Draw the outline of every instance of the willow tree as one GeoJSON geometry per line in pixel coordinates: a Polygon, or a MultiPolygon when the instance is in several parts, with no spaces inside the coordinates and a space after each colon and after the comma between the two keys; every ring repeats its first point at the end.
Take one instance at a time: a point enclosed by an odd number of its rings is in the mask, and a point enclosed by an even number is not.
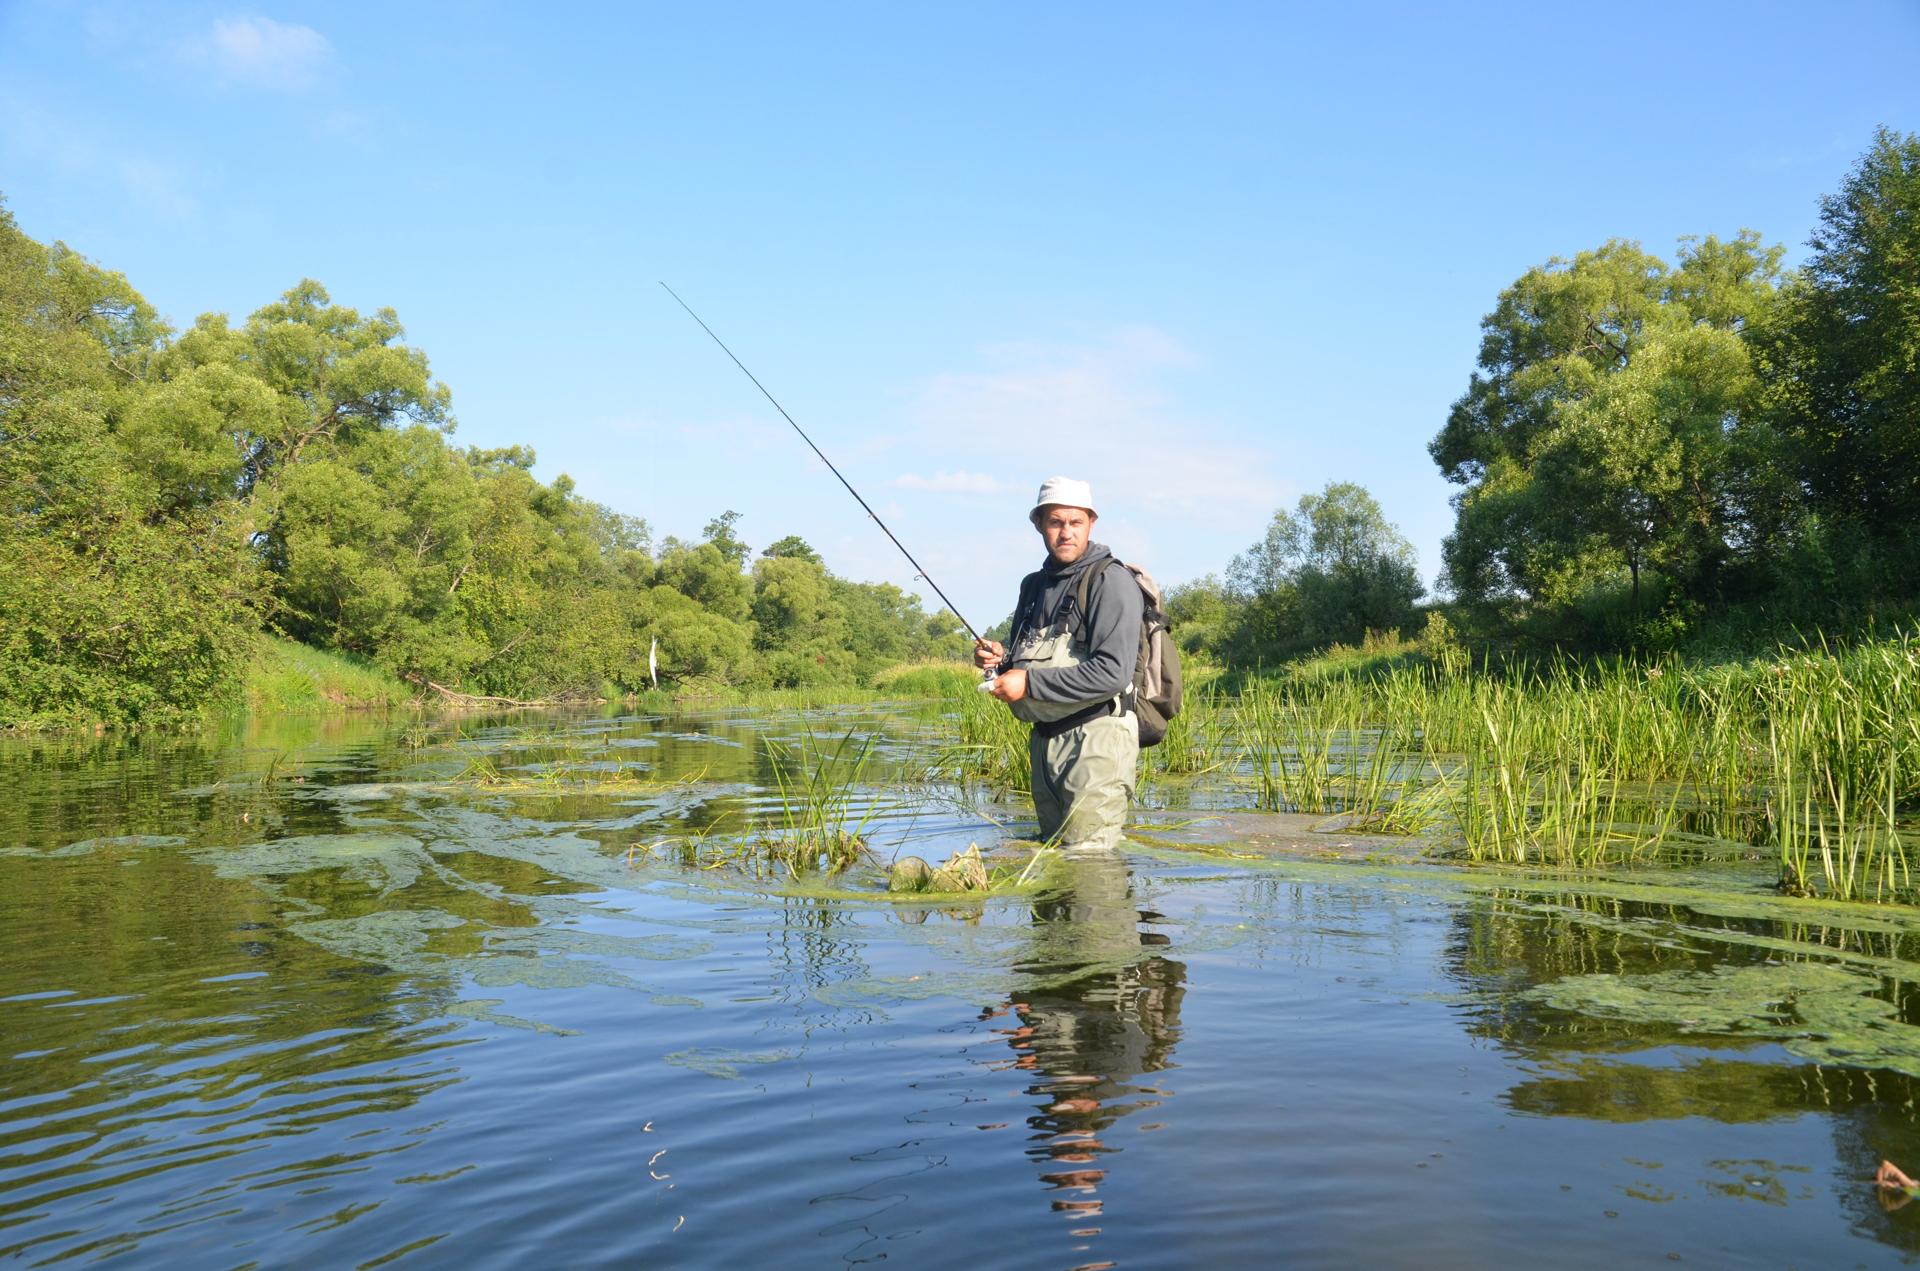
{"type": "Polygon", "coordinates": [[[1458,521],[1444,548],[1447,578],[1464,600],[1513,597],[1564,605],[1617,579],[1628,582],[1637,612],[1643,573],[1651,566],[1696,592],[1707,588],[1743,532],[1742,471],[1763,460],[1746,415],[1758,385],[1742,332],[1773,300],[1781,252],[1745,230],[1733,240],[1684,240],[1674,266],[1623,240],[1531,269],[1504,292],[1483,322],[1479,367],[1428,450],[1448,479],[1464,487],[1454,500],[1458,521]]]}
{"type": "Polygon", "coordinates": [[[147,448],[151,421],[166,415],[184,426],[195,413],[188,403],[156,399],[148,376],[169,332],[122,275],[98,267],[60,244],[45,246],[24,235],[0,205],[0,726],[94,720],[156,723],[190,714],[233,687],[253,632],[251,558],[219,516],[220,477],[171,471],[162,461],[167,447],[147,448]]]}
{"type": "Polygon", "coordinates": [[[1783,290],[1783,304],[1760,338],[1772,417],[1782,436],[1783,467],[1804,493],[1806,508],[1798,539],[1843,530],[1861,545],[1881,580],[1910,600],[1920,544],[1920,137],[1882,129],[1835,194],[1822,199],[1819,226],[1810,241],[1811,254],[1799,275],[1783,290]]]}

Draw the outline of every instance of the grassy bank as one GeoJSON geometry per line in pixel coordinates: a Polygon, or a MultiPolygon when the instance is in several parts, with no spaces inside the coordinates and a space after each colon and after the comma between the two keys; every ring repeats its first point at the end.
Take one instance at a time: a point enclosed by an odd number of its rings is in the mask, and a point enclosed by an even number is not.
{"type": "Polygon", "coordinates": [[[262,634],[242,687],[244,705],[252,713],[302,714],[342,710],[388,710],[408,707],[415,701],[415,690],[387,671],[349,655],[321,651],[285,638],[262,634]]]}
{"type": "Polygon", "coordinates": [[[969,664],[945,660],[925,660],[898,664],[880,671],[873,676],[872,685],[876,691],[892,696],[908,698],[937,698],[959,689],[972,689],[981,681],[980,673],[969,664]]]}

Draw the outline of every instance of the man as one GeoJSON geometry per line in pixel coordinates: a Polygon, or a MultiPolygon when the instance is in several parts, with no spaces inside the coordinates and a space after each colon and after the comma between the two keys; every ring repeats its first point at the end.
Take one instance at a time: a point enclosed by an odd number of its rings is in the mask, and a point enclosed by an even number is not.
{"type": "Polygon", "coordinates": [[[1143,620],[1144,596],[1129,570],[1089,537],[1098,518],[1088,482],[1054,476],[1043,483],[1029,517],[1048,549],[1046,562],[1022,582],[1007,646],[983,639],[976,643],[975,661],[982,669],[1001,668],[988,691],[1034,727],[1030,742],[1033,799],[1043,838],[1078,844],[1113,845],[1121,834],[1136,781],[1138,738],[1132,686],[1143,620]],[[1079,601],[1083,578],[1088,580],[1083,613],[1079,601]]]}

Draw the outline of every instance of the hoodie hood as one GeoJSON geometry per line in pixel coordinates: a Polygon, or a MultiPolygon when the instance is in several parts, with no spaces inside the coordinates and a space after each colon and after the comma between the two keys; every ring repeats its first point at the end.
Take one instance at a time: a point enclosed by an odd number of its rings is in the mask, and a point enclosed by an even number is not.
{"type": "Polygon", "coordinates": [[[1089,542],[1085,550],[1076,560],[1068,564],[1060,564],[1050,554],[1045,557],[1040,571],[1050,582],[1063,578],[1075,578],[1087,568],[1111,558],[1111,551],[1103,544],[1089,542]]]}

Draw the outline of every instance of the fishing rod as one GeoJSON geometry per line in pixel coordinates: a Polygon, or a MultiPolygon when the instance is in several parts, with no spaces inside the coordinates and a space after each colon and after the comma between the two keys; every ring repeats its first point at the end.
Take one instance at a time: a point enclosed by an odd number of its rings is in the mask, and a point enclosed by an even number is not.
{"type": "Polygon", "coordinates": [[[720,338],[665,282],[661,280],[660,285],[716,343],[794,429],[887,536],[914,568],[917,577],[927,582],[977,643],[981,640],[980,635],[884,522],[784,408],[720,338]]]}

